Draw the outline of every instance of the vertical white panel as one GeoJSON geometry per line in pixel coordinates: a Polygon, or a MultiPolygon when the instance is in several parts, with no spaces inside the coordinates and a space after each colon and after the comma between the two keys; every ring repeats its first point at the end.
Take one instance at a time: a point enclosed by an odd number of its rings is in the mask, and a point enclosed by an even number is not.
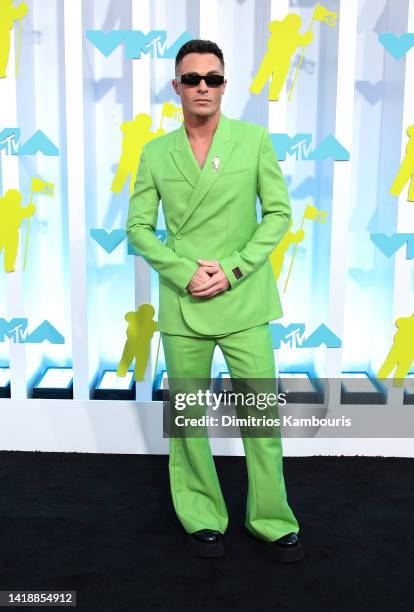
{"type": "MultiPolygon", "coordinates": [[[[395,255],[394,262],[393,315],[394,322],[397,318],[410,316],[413,312],[411,282],[413,271],[413,259],[406,259],[406,247],[398,250],[395,255]]],[[[404,105],[402,127],[401,154],[401,161],[404,159],[408,140],[406,133],[407,128],[414,123],[414,62],[408,53],[406,57],[404,99],[404,105]]],[[[397,224],[397,233],[413,232],[414,224],[414,204],[407,201],[408,182],[398,199],[397,224]]],[[[403,401],[403,387],[393,387],[389,385],[388,405],[401,405],[403,401]]],[[[414,3],[410,2],[409,8],[407,32],[414,32],[414,3]]]]}
{"type": "MultiPolygon", "coordinates": [[[[406,249],[403,248],[398,250],[395,256],[395,268],[393,302],[394,317],[405,316],[412,313],[412,304],[410,303],[411,291],[411,279],[413,268],[412,260],[406,260],[406,249]]],[[[414,104],[414,63],[408,54],[406,60],[403,119],[402,126],[401,157],[401,161],[404,159],[408,140],[406,133],[406,129],[414,123],[414,116],[413,112],[414,104]]],[[[397,233],[412,232],[414,227],[414,204],[407,201],[408,183],[398,200],[397,233]]],[[[414,32],[414,2],[409,5],[409,15],[408,19],[407,32],[414,32]]]]}
{"type": "MultiPolygon", "coordinates": [[[[24,298],[23,289],[24,283],[23,260],[26,236],[27,220],[22,223],[19,235],[20,235],[19,247],[15,265],[15,272],[7,273],[3,271],[3,265],[4,249],[0,261],[2,267],[1,274],[7,274],[7,311],[6,315],[8,320],[14,317],[25,317],[24,298]]],[[[16,92],[15,57],[15,29],[11,29],[10,34],[10,53],[7,71],[7,78],[0,79],[0,98],[1,104],[0,129],[7,127],[17,127],[16,92]]],[[[11,378],[11,399],[27,399],[26,366],[26,357],[25,344],[21,342],[15,343],[11,340],[5,341],[9,342],[11,378]]],[[[19,189],[19,156],[7,155],[3,153],[2,162],[2,176],[3,194],[9,189],[19,189]]],[[[29,319],[28,324],[28,334],[32,331],[34,322],[29,319]]],[[[27,201],[27,194],[23,193],[23,206],[27,201]]]]}
{"type": "MultiPolygon", "coordinates": [[[[334,162],[333,181],[332,223],[331,240],[329,288],[328,327],[342,339],[344,324],[344,309],[347,274],[347,249],[349,218],[351,207],[352,140],[354,113],[354,89],[356,66],[357,28],[357,0],[350,0],[342,4],[339,19],[337,98],[336,99],[336,122],[335,137],[350,153],[350,161],[334,162]]],[[[334,378],[341,376],[342,348],[337,349],[328,349],[329,358],[326,365],[326,376],[334,378]]]]}
{"type": "Polygon", "coordinates": [[[221,46],[218,40],[219,26],[218,22],[220,13],[220,9],[218,0],[200,0],[200,39],[207,39],[217,43],[219,47],[221,46]]]}
{"type": "MultiPolygon", "coordinates": [[[[133,115],[140,113],[146,113],[151,115],[151,99],[150,66],[151,58],[150,54],[142,53],[141,58],[132,60],[133,86],[133,115]]],[[[135,308],[138,308],[141,303],[151,303],[151,269],[148,263],[141,257],[135,257],[135,308]]],[[[147,35],[151,29],[150,18],[150,8],[151,4],[149,0],[133,0],[132,9],[132,30],[142,30],[147,35]]],[[[151,350],[150,352],[147,367],[145,373],[144,381],[137,383],[136,388],[136,399],[142,401],[151,399],[152,385],[152,367],[151,350]]]]}
{"type": "MultiPolygon", "coordinates": [[[[384,217],[385,211],[376,208],[384,196],[381,177],[385,153],[383,143],[383,116],[389,108],[386,94],[373,105],[360,91],[356,91],[354,106],[354,138],[352,156],[352,167],[351,216],[347,242],[348,258],[347,262],[348,274],[344,310],[344,339],[342,351],[342,370],[372,368],[370,355],[381,354],[382,334],[377,334],[378,325],[382,325],[383,315],[382,308],[387,308],[385,299],[373,314],[372,306],[377,300],[375,296],[379,289],[377,282],[379,265],[384,265],[380,255],[370,239],[369,233],[384,217]],[[372,283],[366,284],[356,281],[355,268],[371,272],[372,283]]],[[[378,37],[372,30],[378,18],[386,8],[387,0],[380,0],[375,4],[363,8],[359,2],[356,83],[369,80],[372,84],[387,80],[387,54],[384,48],[379,44],[378,37]]],[[[384,81],[385,92],[387,86],[384,81]]]]}
{"type": "MultiPolygon", "coordinates": [[[[268,119],[268,129],[270,133],[283,133],[287,132],[287,109],[288,105],[287,98],[287,92],[286,83],[285,83],[278,101],[268,101],[269,106],[268,119]]],[[[271,0],[271,20],[282,20],[289,12],[289,0],[271,0]]],[[[277,377],[279,373],[280,356],[281,357],[280,349],[274,349],[276,373],[277,377]]],[[[287,299],[281,294],[282,308],[284,308],[283,302],[287,299]]],[[[280,162],[282,172],[284,172],[283,162],[280,162]]],[[[269,29],[265,34],[270,35],[269,29]]],[[[282,286],[280,285],[279,291],[282,286]]]]}
{"type": "Polygon", "coordinates": [[[73,370],[73,389],[74,399],[89,399],[89,391],[88,308],[86,244],[88,240],[86,224],[85,203],[84,144],[84,115],[83,64],[82,60],[84,37],[81,0],[65,0],[64,5],[65,67],[66,85],[65,89],[66,101],[67,161],[68,193],[68,210],[70,265],[71,313],[73,370]]]}
{"type": "MultiPolygon", "coordinates": [[[[268,128],[271,133],[283,133],[287,131],[287,124],[286,120],[287,112],[289,107],[287,99],[287,95],[286,82],[282,89],[279,101],[269,101],[269,119],[268,128]]],[[[271,20],[282,20],[289,12],[289,0],[271,0],[271,20]]],[[[268,38],[271,34],[267,28],[265,34],[268,38]]],[[[289,108],[293,108],[292,103],[289,108]]]]}
{"type": "MultiPolygon", "coordinates": [[[[40,154],[27,158],[24,168],[28,175],[27,184],[29,190],[31,177],[39,177],[56,185],[53,198],[39,193],[34,193],[32,198],[37,210],[31,220],[26,271],[25,294],[27,298],[27,309],[37,326],[46,318],[61,333],[66,336],[68,303],[66,290],[68,278],[63,272],[65,268],[61,238],[66,234],[66,219],[62,212],[62,177],[66,176],[61,161],[66,141],[59,141],[63,117],[60,111],[61,85],[64,81],[64,70],[61,64],[62,53],[61,10],[57,3],[51,2],[47,12],[39,3],[33,2],[32,21],[32,34],[37,33],[38,43],[27,47],[31,51],[31,78],[25,69],[24,91],[30,92],[31,103],[23,94],[22,82],[19,83],[18,100],[22,113],[23,132],[28,135],[28,127],[33,132],[38,128],[43,130],[59,149],[59,156],[49,156],[40,154]]],[[[49,362],[55,365],[70,365],[66,360],[71,358],[71,341],[66,337],[63,345],[46,342],[29,345],[27,355],[27,375],[29,383],[38,380],[42,365],[49,362]]]]}

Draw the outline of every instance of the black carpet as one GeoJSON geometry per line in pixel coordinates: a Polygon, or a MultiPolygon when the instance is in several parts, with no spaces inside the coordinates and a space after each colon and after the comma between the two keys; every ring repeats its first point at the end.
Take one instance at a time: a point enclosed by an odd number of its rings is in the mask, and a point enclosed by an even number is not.
{"type": "Polygon", "coordinates": [[[205,560],[191,557],[183,545],[183,536],[170,499],[167,456],[1,452],[0,506],[1,510],[0,590],[77,590],[77,610],[130,611],[278,610],[355,610],[372,611],[413,609],[414,539],[414,459],[328,457],[284,458],[285,478],[289,502],[298,519],[305,558],[293,564],[270,563],[243,528],[247,480],[244,457],[215,457],[230,518],[225,538],[226,557],[205,560]]]}

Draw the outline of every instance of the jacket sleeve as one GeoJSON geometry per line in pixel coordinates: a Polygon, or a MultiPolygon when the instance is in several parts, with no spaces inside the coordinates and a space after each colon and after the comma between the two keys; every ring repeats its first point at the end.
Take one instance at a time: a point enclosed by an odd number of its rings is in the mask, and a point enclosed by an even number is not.
{"type": "Polygon", "coordinates": [[[148,160],[148,154],[144,145],[141,155],[133,192],[130,198],[128,216],[126,226],[126,232],[129,242],[148,263],[152,267],[162,276],[169,280],[178,289],[187,294],[186,288],[192,277],[198,268],[197,262],[180,256],[156,237],[155,233],[158,215],[160,196],[153,179],[148,160]]]}
{"type": "Polygon", "coordinates": [[[231,288],[235,287],[251,274],[263,265],[274,249],[289,229],[292,213],[287,187],[276,156],[268,131],[264,128],[261,142],[258,165],[258,177],[257,192],[261,205],[262,219],[251,237],[241,251],[234,251],[229,255],[218,260],[229,281],[231,288]]]}

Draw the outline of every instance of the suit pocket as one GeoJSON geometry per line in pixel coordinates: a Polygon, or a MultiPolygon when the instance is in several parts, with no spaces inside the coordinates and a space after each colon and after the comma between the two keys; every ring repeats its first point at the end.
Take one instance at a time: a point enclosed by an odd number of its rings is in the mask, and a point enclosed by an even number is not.
{"type": "Polygon", "coordinates": [[[162,179],[163,181],[174,182],[187,182],[185,178],[183,177],[163,177],[162,179]]]}
{"type": "Polygon", "coordinates": [[[248,167],[244,167],[244,168],[233,169],[231,170],[227,170],[220,172],[219,177],[222,176],[226,176],[234,174],[239,173],[247,172],[249,169],[248,167]]]}

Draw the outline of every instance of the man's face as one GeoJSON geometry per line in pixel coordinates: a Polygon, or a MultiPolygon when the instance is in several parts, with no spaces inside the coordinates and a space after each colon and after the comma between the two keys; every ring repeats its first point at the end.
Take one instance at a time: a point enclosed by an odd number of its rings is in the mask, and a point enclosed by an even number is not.
{"type": "MultiPolygon", "coordinates": [[[[222,95],[224,94],[225,88],[227,81],[224,79],[224,84],[218,87],[208,87],[203,79],[200,81],[199,85],[191,86],[181,83],[177,83],[176,79],[173,79],[172,84],[176,92],[180,97],[183,111],[199,117],[207,117],[215,114],[220,107],[222,95]]],[[[203,54],[197,53],[190,53],[183,58],[177,69],[177,74],[196,73],[200,75],[205,75],[209,73],[224,75],[223,69],[217,56],[210,53],[203,54]]]]}

